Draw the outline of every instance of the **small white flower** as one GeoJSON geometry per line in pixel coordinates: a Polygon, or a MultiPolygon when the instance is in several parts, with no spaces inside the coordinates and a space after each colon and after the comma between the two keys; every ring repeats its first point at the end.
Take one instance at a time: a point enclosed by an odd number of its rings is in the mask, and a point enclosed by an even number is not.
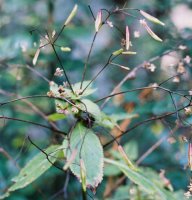
{"type": "Polygon", "coordinates": [[[56,70],[54,74],[54,76],[59,76],[59,77],[63,76],[63,70],[59,69],[61,68],[56,68],[56,70]]]}
{"type": "Polygon", "coordinates": [[[191,62],[191,58],[188,54],[183,60],[188,64],[191,62]]]}
{"type": "Polygon", "coordinates": [[[139,38],[140,36],[140,32],[138,31],[134,31],[134,36],[135,38],[139,38]]]}
{"type": "Polygon", "coordinates": [[[113,28],[113,23],[112,22],[107,20],[107,22],[106,22],[109,26],[109,27],[113,28]]]}

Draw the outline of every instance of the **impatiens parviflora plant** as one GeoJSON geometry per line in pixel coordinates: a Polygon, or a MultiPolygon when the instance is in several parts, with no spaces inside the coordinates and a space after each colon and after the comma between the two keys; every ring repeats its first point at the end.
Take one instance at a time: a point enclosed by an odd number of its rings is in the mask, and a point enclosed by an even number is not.
{"type": "MultiPolygon", "coordinates": [[[[36,156],[23,168],[18,176],[13,179],[15,183],[8,189],[6,194],[0,198],[1,199],[9,195],[10,192],[20,189],[28,185],[41,175],[52,165],[58,160],[62,158],[65,162],[62,169],[64,172],[69,169],[78,179],[81,182],[83,191],[86,192],[86,188],[96,189],[103,178],[104,163],[112,165],[116,167],[130,179],[131,181],[140,186],[149,194],[157,194],[164,200],[168,199],[171,195],[162,188],[158,188],[158,186],[147,178],[145,176],[129,157],[117,140],[119,156],[117,160],[115,160],[104,158],[103,148],[98,137],[94,132],[94,128],[98,126],[106,128],[110,130],[115,127],[119,128],[118,121],[125,119],[129,119],[137,117],[137,114],[120,113],[117,115],[111,115],[104,113],[94,101],[90,100],[90,95],[93,95],[97,90],[93,86],[93,82],[106,67],[111,64],[114,64],[118,66],[118,64],[111,62],[117,57],[123,55],[134,55],[137,53],[130,50],[131,43],[130,38],[130,34],[128,24],[125,28],[125,46],[112,52],[107,62],[101,70],[92,80],[86,81],[84,79],[86,74],[87,64],[85,64],[85,70],[81,82],[72,84],[68,77],[55,48],[55,43],[64,29],[71,21],[77,12],[78,6],[75,5],[65,22],[60,32],[53,30],[51,36],[47,34],[41,39],[39,47],[36,52],[33,59],[33,65],[36,65],[41,49],[46,47],[47,45],[51,45],[60,65],[56,70],[54,75],[66,79],[65,83],[59,85],[51,80],[50,85],[50,89],[47,93],[47,96],[55,99],[55,104],[56,112],[48,116],[49,121],[58,121],[66,118],[70,116],[74,121],[74,125],[71,130],[64,139],[61,145],[51,146],[46,150],[42,152],[47,156],[42,156],[42,153],[36,156]],[[41,170],[36,169],[42,162],[41,170]],[[49,159],[49,154],[55,154],[49,159]],[[31,174],[27,172],[31,172],[35,172],[31,174]],[[39,161],[38,165],[35,163],[39,161]]],[[[108,16],[104,18],[101,9],[98,13],[95,19],[95,31],[96,33],[92,45],[94,42],[97,34],[105,23],[113,29],[113,22],[109,21],[110,16],[119,11],[117,9],[112,12],[108,12],[108,16]]],[[[139,21],[151,36],[155,40],[162,42],[162,41],[150,28],[144,18],[139,21]]],[[[143,11],[139,13],[148,20],[161,25],[165,24],[143,11]]],[[[60,50],[64,52],[71,52],[71,47],[60,47],[60,50]]],[[[93,44],[87,58],[88,63],[93,44]]]]}

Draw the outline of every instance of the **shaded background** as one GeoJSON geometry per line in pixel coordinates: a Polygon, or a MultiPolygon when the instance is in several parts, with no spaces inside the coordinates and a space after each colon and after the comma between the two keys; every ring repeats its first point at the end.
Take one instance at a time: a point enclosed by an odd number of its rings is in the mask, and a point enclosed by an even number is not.
{"type": "MultiPolygon", "coordinates": [[[[21,0],[0,0],[0,102],[21,96],[40,94],[46,94],[49,89],[48,83],[34,72],[33,68],[45,76],[48,80],[52,80],[55,70],[59,65],[51,48],[45,48],[41,53],[36,66],[32,66],[32,60],[40,38],[37,31],[30,35],[30,31],[36,28],[43,34],[45,29],[51,30],[60,28],[75,3],[79,5],[78,14],[59,40],[58,44],[71,47],[72,52],[59,54],[73,84],[81,79],[83,66],[94,34],[94,22],[87,5],[91,5],[93,11],[95,15],[100,8],[110,9],[123,6],[127,1],[127,7],[142,9],[165,22],[166,26],[162,27],[153,24],[149,26],[165,41],[161,43],[154,41],[139,24],[135,19],[119,15],[111,19],[124,33],[126,23],[130,27],[132,50],[137,52],[136,56],[123,57],[115,61],[132,69],[141,63],[170,49],[176,49],[171,55],[162,57],[153,63],[156,67],[155,73],[145,69],[139,70],[135,79],[127,81],[121,88],[122,90],[145,86],[155,82],[159,83],[177,72],[177,63],[191,53],[192,42],[188,39],[191,35],[192,21],[192,1],[157,0],[123,1],[83,1],[49,0],[33,0],[29,1],[21,0]],[[141,36],[137,39],[133,36],[135,31],[139,31],[141,36]],[[182,46],[178,48],[180,42],[182,46]]],[[[19,172],[17,166],[12,159],[16,160],[18,165],[22,166],[39,151],[27,141],[26,136],[30,135],[34,142],[43,148],[56,140],[50,131],[25,123],[21,123],[14,121],[0,120],[0,147],[8,151],[9,157],[0,152],[0,191],[4,191],[11,182],[11,178],[19,172]]],[[[167,177],[171,182],[175,191],[186,190],[189,182],[189,172],[184,169],[187,164],[187,144],[181,140],[181,135],[191,134],[191,128],[181,128],[171,136],[165,139],[158,148],[142,161],[141,165],[159,171],[165,169],[167,177]]],[[[131,93],[112,100],[104,108],[107,113],[126,112],[132,110],[139,114],[139,118],[124,124],[124,128],[136,122],[141,121],[151,116],[174,110],[170,97],[166,93],[158,92],[152,95],[143,93],[131,93]]],[[[31,199],[64,199],[63,190],[65,175],[56,169],[52,168],[47,172],[31,186],[16,192],[8,199],[20,200],[31,199]]],[[[122,144],[129,142],[134,142],[136,150],[135,161],[156,142],[165,136],[170,135],[170,131],[175,127],[176,115],[165,120],[153,122],[134,130],[122,139],[122,144]]],[[[54,101],[36,99],[25,102],[13,103],[0,108],[1,115],[35,121],[43,124],[47,124],[44,117],[54,112],[54,101]]],[[[101,31],[95,43],[86,79],[92,77],[106,61],[110,54],[121,47],[122,36],[117,30],[104,27],[101,31]]],[[[128,72],[115,66],[111,66],[96,80],[95,85],[98,89],[94,98],[99,98],[109,94],[128,72]]],[[[191,90],[191,66],[190,61],[186,67],[187,74],[177,83],[170,81],[166,86],[173,89],[191,90]]],[[[81,184],[71,175],[68,189],[68,199],[79,199],[81,184]]],[[[128,181],[124,180],[115,192],[108,194],[111,199],[119,198],[118,195],[126,193],[128,181]]],[[[107,175],[98,189],[96,196],[101,200],[109,183],[107,175]]],[[[58,122],[61,129],[67,122],[58,122]]]]}

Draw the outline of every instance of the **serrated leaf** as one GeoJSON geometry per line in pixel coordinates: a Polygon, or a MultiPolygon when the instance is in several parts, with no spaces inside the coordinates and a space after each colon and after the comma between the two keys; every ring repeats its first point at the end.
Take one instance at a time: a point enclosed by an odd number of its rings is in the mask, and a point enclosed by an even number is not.
{"type": "MultiPolygon", "coordinates": [[[[16,182],[7,190],[10,192],[23,188],[30,184],[38,178],[53,165],[48,161],[46,157],[43,153],[40,153],[33,158],[33,159],[28,162],[24,168],[23,167],[19,174],[19,175],[12,179],[12,181],[16,182]]],[[[53,145],[46,149],[45,151],[47,154],[51,153],[51,155],[49,158],[52,163],[53,163],[56,161],[58,152],[57,149],[60,146],[56,145],[53,145]]]]}
{"type": "Polygon", "coordinates": [[[48,116],[48,118],[49,121],[56,121],[61,120],[66,118],[66,115],[58,113],[55,113],[48,116]]]}
{"type": "Polygon", "coordinates": [[[71,155],[71,151],[72,153],[75,148],[79,149],[76,157],[73,162],[70,166],[70,168],[73,174],[81,181],[80,168],[80,154],[85,166],[86,176],[86,185],[89,189],[91,187],[95,189],[102,180],[103,176],[103,163],[104,165],[103,156],[103,151],[102,147],[98,138],[93,132],[93,131],[84,127],[80,124],[78,124],[73,131],[71,135],[69,144],[67,140],[64,140],[63,144],[63,148],[68,150],[65,150],[64,154],[67,155],[67,159],[70,159],[71,155]],[[70,145],[70,150],[69,150],[68,145],[70,145]]]}
{"type": "Polygon", "coordinates": [[[141,173],[130,169],[130,168],[123,164],[119,162],[109,159],[105,158],[104,161],[108,164],[109,164],[113,165],[117,167],[132,181],[136,184],[143,188],[143,190],[149,194],[154,195],[156,195],[155,194],[159,196],[161,200],[176,200],[173,195],[169,192],[168,193],[165,189],[161,188],[154,183],[150,180],[150,177],[146,177],[141,173]]]}

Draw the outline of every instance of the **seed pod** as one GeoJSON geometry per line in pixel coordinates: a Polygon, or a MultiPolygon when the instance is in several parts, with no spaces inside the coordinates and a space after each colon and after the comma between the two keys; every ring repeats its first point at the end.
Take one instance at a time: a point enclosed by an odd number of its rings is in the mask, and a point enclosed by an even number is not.
{"type": "Polygon", "coordinates": [[[192,143],[189,142],[188,147],[188,165],[191,171],[192,171],[192,143]]]}
{"type": "Polygon", "coordinates": [[[163,22],[151,15],[142,10],[138,11],[140,12],[140,14],[150,21],[152,21],[154,23],[159,24],[163,26],[165,25],[163,22]]]}
{"type": "Polygon", "coordinates": [[[151,29],[146,22],[145,19],[141,19],[143,20],[140,20],[140,23],[143,27],[144,25],[144,27],[152,38],[158,41],[162,42],[162,39],[157,36],[151,29]]]}
{"type": "Polygon", "coordinates": [[[73,8],[70,14],[64,24],[65,26],[68,25],[73,18],[77,12],[78,7],[77,4],[73,7],[73,8]]]}
{"type": "Polygon", "coordinates": [[[127,51],[123,52],[122,53],[122,54],[127,55],[133,55],[137,54],[137,52],[127,51]]]}
{"type": "Polygon", "coordinates": [[[126,28],[126,50],[129,50],[130,44],[130,38],[129,29],[127,25],[126,28]]]}
{"type": "Polygon", "coordinates": [[[80,174],[82,186],[84,193],[86,190],[86,169],[84,163],[84,162],[81,158],[80,161],[80,174]]]}
{"type": "Polygon", "coordinates": [[[67,47],[61,47],[61,51],[66,52],[70,52],[71,50],[71,48],[67,47]]]}
{"type": "Polygon", "coordinates": [[[121,49],[118,50],[112,53],[112,55],[116,56],[121,54],[123,51],[122,47],[121,49]]]}
{"type": "Polygon", "coordinates": [[[96,18],[95,23],[95,28],[96,32],[98,32],[102,24],[102,12],[100,9],[99,11],[96,18]]]}
{"type": "Polygon", "coordinates": [[[136,170],[136,168],[129,159],[126,154],[122,146],[120,145],[118,145],[118,150],[121,155],[128,166],[129,167],[134,170],[136,170]]]}
{"type": "Polygon", "coordinates": [[[38,48],[34,56],[33,61],[33,65],[36,65],[36,63],[40,53],[40,48],[38,48]]]}

